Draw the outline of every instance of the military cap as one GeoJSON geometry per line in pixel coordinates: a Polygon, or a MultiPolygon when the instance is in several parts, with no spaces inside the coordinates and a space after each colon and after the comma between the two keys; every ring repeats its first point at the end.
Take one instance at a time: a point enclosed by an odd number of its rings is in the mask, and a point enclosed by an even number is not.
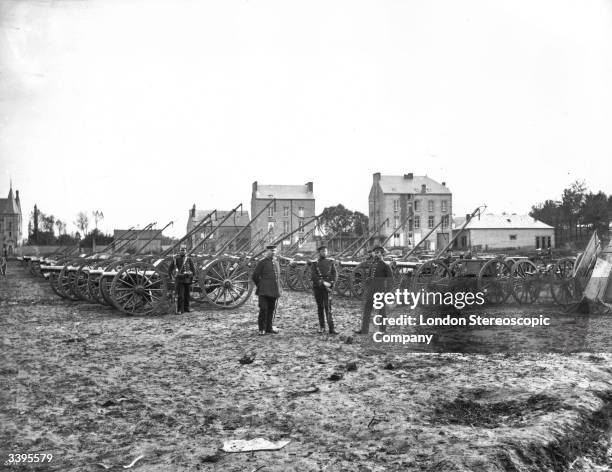
{"type": "Polygon", "coordinates": [[[372,250],[373,252],[376,251],[386,252],[386,250],[383,246],[379,245],[376,245],[372,250]]]}
{"type": "Polygon", "coordinates": [[[329,248],[328,247],[328,246],[324,244],[323,244],[317,248],[317,251],[321,251],[321,250],[329,248]]]}

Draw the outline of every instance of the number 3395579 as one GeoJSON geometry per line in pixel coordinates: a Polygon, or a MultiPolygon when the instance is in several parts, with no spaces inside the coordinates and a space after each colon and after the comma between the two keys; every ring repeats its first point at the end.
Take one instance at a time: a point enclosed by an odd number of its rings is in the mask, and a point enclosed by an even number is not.
{"type": "Polygon", "coordinates": [[[8,465],[18,463],[30,463],[47,462],[51,462],[53,455],[51,454],[38,453],[34,454],[29,453],[27,454],[8,454],[8,458],[4,461],[4,465],[8,465]]]}

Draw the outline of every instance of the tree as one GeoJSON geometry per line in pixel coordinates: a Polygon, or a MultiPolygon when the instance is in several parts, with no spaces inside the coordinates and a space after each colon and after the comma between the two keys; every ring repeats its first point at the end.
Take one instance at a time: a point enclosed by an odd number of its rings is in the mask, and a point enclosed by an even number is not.
{"type": "Polygon", "coordinates": [[[79,212],[77,215],[77,219],[74,223],[77,228],[84,234],[86,235],[88,230],[89,222],[87,215],[83,212],[79,212]]]}
{"type": "Polygon", "coordinates": [[[608,207],[608,197],[601,191],[596,194],[590,193],[586,195],[582,204],[581,213],[582,222],[590,225],[592,230],[596,230],[600,233],[607,231],[610,221],[610,217],[608,207]]]}
{"type": "Polygon", "coordinates": [[[346,208],[341,203],[335,206],[326,207],[323,211],[319,220],[322,229],[326,236],[337,233],[340,235],[362,235],[367,230],[368,224],[368,217],[362,213],[356,211],[354,212],[346,208]]]}
{"type": "Polygon", "coordinates": [[[563,190],[561,204],[562,212],[563,210],[564,222],[568,228],[575,226],[578,222],[585,198],[586,188],[584,181],[577,180],[567,188],[563,190]]]}
{"type": "Polygon", "coordinates": [[[104,219],[104,215],[102,211],[96,210],[92,212],[95,224],[95,229],[98,229],[98,222],[104,219]]]}
{"type": "Polygon", "coordinates": [[[56,228],[57,226],[57,231],[58,237],[66,233],[66,223],[59,219],[58,218],[55,222],[56,228]]]}
{"type": "Polygon", "coordinates": [[[533,206],[529,214],[532,217],[554,227],[560,227],[563,222],[563,213],[561,207],[561,202],[551,200],[547,200],[544,202],[533,206]]]}

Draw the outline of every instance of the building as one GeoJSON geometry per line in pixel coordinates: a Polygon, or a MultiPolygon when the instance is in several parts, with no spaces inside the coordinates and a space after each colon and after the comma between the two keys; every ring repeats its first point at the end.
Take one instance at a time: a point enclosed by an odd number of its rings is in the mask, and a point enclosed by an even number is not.
{"type": "MultiPolygon", "coordinates": [[[[473,217],[468,223],[464,231],[454,243],[453,248],[460,250],[474,249],[479,250],[502,249],[546,249],[555,247],[555,228],[550,226],[527,215],[507,214],[496,215],[491,213],[473,217]]],[[[463,217],[455,218],[455,227],[453,231],[453,235],[457,234],[469,215],[463,217]]]]}
{"type": "Polygon", "coordinates": [[[447,187],[445,182],[439,183],[426,176],[416,176],[412,173],[408,173],[401,176],[384,176],[378,172],[373,174],[373,181],[369,196],[369,226],[370,232],[374,231],[385,221],[379,235],[375,238],[375,242],[379,243],[389,236],[393,235],[387,244],[388,247],[405,247],[410,248],[419,243],[438,223],[443,222],[421,245],[424,249],[434,250],[443,246],[450,240],[452,207],[452,193],[447,187]],[[409,219],[401,230],[394,232],[394,228],[398,228],[407,219],[409,219]]]}
{"type": "Polygon", "coordinates": [[[131,253],[145,249],[141,252],[144,254],[153,253],[160,253],[162,250],[162,235],[159,229],[141,230],[134,230],[127,236],[125,240],[119,241],[117,240],[122,237],[130,230],[118,229],[114,229],[113,236],[115,242],[113,246],[114,251],[118,246],[121,250],[126,249],[123,245],[129,240],[131,240],[126,250],[131,253]]]}
{"type": "MultiPolygon", "coordinates": [[[[252,183],[251,214],[254,218],[271,200],[277,199],[253,224],[251,229],[254,234],[261,230],[263,235],[271,230],[276,239],[283,234],[287,234],[299,228],[302,224],[316,216],[315,207],[315,199],[312,181],[302,185],[260,185],[257,181],[252,183]]],[[[288,245],[298,241],[302,237],[314,226],[314,221],[300,230],[289,239],[284,240],[283,244],[288,245]]]]}
{"type": "MultiPolygon", "coordinates": [[[[214,232],[210,238],[198,248],[198,252],[214,252],[239,233],[250,221],[249,212],[243,211],[237,211],[224,222],[221,221],[227,216],[230,211],[218,210],[212,216],[211,221],[205,225],[191,237],[191,247],[193,247],[201,242],[204,237],[215,227],[220,225],[219,229],[214,232]]],[[[187,232],[190,232],[206,216],[215,210],[196,210],[195,203],[189,213],[189,217],[187,223],[187,232]]],[[[237,237],[227,249],[232,250],[237,249],[250,242],[251,232],[252,228],[248,228],[237,237]]]]}
{"type": "Polygon", "coordinates": [[[0,198],[0,244],[3,251],[6,250],[9,255],[14,254],[15,248],[20,245],[22,238],[22,213],[20,203],[20,198],[18,189],[13,195],[12,182],[7,198],[0,198]]]}

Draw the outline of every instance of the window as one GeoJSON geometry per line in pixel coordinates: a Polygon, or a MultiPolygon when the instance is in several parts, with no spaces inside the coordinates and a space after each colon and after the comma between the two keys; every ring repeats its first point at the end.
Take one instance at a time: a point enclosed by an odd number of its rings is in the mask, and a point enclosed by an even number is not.
{"type": "Polygon", "coordinates": [[[539,249],[540,247],[540,237],[538,236],[537,235],[535,239],[536,241],[536,249],[539,249]]]}
{"type": "Polygon", "coordinates": [[[441,202],[441,211],[443,212],[447,212],[447,206],[448,202],[444,200],[442,201],[441,202]]]}
{"type": "Polygon", "coordinates": [[[415,200],[414,203],[414,211],[416,212],[421,211],[421,201],[419,200],[415,200]]]}
{"type": "Polygon", "coordinates": [[[420,217],[421,216],[418,215],[414,216],[414,229],[420,229],[420,217]]]}
{"type": "Polygon", "coordinates": [[[443,215],[441,218],[441,219],[442,225],[441,223],[442,228],[447,228],[449,225],[449,215],[443,215]]]}
{"type": "Polygon", "coordinates": [[[461,236],[461,247],[463,248],[467,247],[467,236],[461,236]]]}
{"type": "Polygon", "coordinates": [[[395,216],[394,219],[394,228],[398,228],[400,225],[400,221],[399,216],[395,216]]]}
{"type": "Polygon", "coordinates": [[[283,221],[283,232],[285,233],[289,233],[289,222],[287,221],[283,221]]]}
{"type": "Polygon", "coordinates": [[[304,233],[305,231],[305,229],[303,225],[304,223],[304,219],[302,218],[300,218],[299,221],[300,230],[299,231],[300,233],[304,233]]]}
{"type": "Polygon", "coordinates": [[[428,212],[433,212],[434,210],[434,201],[432,200],[428,200],[428,212]]]}
{"type": "Polygon", "coordinates": [[[517,235],[515,234],[510,234],[509,237],[510,240],[517,240],[517,235]]]}
{"type": "Polygon", "coordinates": [[[550,248],[551,248],[551,238],[549,235],[547,238],[547,247],[550,248]]]}
{"type": "Polygon", "coordinates": [[[285,206],[284,208],[283,206],[283,215],[284,217],[288,217],[289,215],[289,207],[285,206]]]}
{"type": "Polygon", "coordinates": [[[399,212],[400,208],[400,203],[399,199],[395,199],[394,201],[393,199],[393,208],[394,212],[399,212]]]}
{"type": "Polygon", "coordinates": [[[269,231],[274,229],[274,222],[268,222],[268,231],[269,231]]]}
{"type": "Polygon", "coordinates": [[[273,217],[274,215],[274,210],[273,206],[269,206],[271,207],[268,207],[268,217],[273,217]]]}
{"type": "Polygon", "coordinates": [[[434,227],[434,216],[429,216],[428,219],[428,228],[430,229],[434,227]]]}
{"type": "Polygon", "coordinates": [[[299,207],[298,214],[299,217],[302,218],[304,217],[304,207],[299,207]]]}

